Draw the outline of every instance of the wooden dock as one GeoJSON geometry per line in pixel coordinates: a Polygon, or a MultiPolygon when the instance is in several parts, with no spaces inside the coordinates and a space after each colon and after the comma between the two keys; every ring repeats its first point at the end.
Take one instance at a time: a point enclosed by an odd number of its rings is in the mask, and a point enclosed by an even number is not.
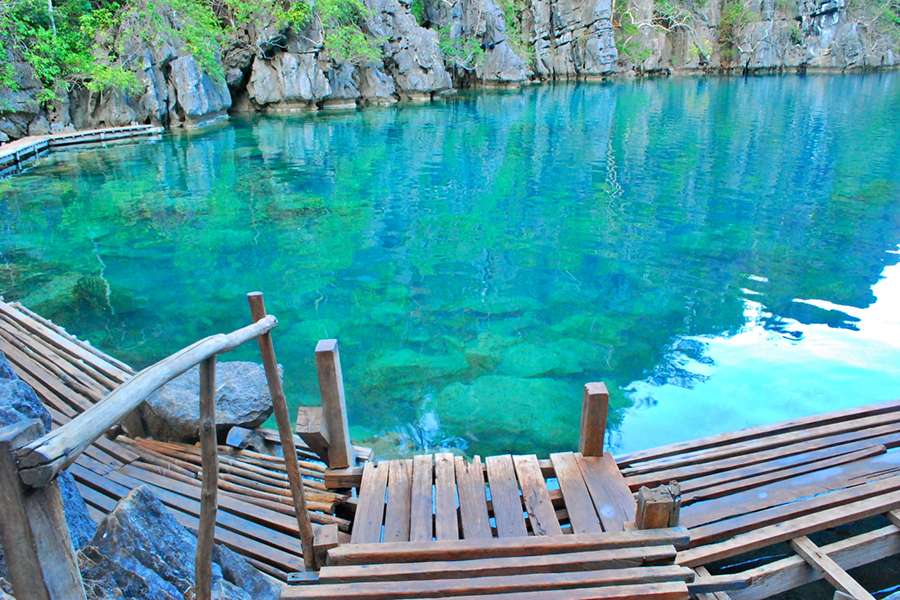
{"type": "MultiPolygon", "coordinates": [[[[306,571],[285,462],[273,454],[220,446],[215,538],[243,555],[263,572],[285,583],[283,598],[537,598],[695,598],[714,600],[763,598],[822,579],[850,598],[873,598],[847,571],[900,552],[900,426],[900,401],[844,410],[613,457],[602,450],[605,390],[593,383],[586,387],[579,449],[547,456],[517,455],[466,458],[442,452],[386,461],[368,460],[366,449],[350,446],[337,345],[331,341],[320,344],[316,357],[324,406],[300,409],[296,441],[308,513],[315,526],[318,571],[306,571]]],[[[134,377],[135,371],[18,304],[0,304],[0,349],[50,409],[56,427],[67,422],[134,377]]],[[[96,440],[70,468],[93,514],[98,520],[135,486],[148,484],[184,525],[197,531],[200,522],[203,463],[200,447],[131,437],[119,428],[96,440]]]]}
{"type": "Polygon", "coordinates": [[[18,170],[23,164],[31,161],[54,148],[83,144],[100,143],[131,138],[158,135],[164,131],[163,127],[148,125],[133,125],[128,126],[86,130],[37,136],[31,136],[0,145],[0,175],[18,170]]]}

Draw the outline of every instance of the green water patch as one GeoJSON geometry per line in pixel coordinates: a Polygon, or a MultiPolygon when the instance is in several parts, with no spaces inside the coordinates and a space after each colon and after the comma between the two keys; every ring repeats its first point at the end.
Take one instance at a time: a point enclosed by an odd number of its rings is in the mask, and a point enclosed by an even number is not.
{"type": "MultiPolygon", "coordinates": [[[[464,453],[547,452],[575,447],[583,383],[604,380],[611,392],[609,447],[623,451],[805,414],[895,398],[900,387],[900,332],[896,268],[900,238],[900,75],[667,80],[531,87],[516,93],[461,94],[448,102],[326,115],[234,118],[225,126],[187,136],[51,154],[20,175],[0,181],[0,295],[20,301],[136,367],[143,367],[202,337],[243,326],[249,318],[244,293],[259,288],[281,323],[273,336],[291,405],[318,403],[313,349],[321,338],[339,338],[352,433],[388,456],[444,448],[464,453]]],[[[254,359],[254,347],[237,350],[234,359],[254,359]]]]}

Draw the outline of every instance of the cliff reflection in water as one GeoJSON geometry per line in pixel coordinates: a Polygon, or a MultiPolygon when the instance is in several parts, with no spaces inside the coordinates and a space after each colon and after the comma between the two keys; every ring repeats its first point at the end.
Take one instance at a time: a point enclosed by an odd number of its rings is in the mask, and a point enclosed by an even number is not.
{"type": "Polygon", "coordinates": [[[898,340],[864,334],[898,324],[873,291],[883,273],[894,283],[900,232],[900,139],[900,76],[888,75],[667,80],[597,85],[539,87],[520,92],[468,95],[440,104],[317,116],[234,119],[229,126],[150,143],[55,154],[25,174],[0,182],[0,289],[7,299],[18,299],[128,362],[143,366],[204,335],[237,327],[247,318],[243,292],[261,288],[281,323],[275,339],[291,402],[317,402],[312,350],[318,337],[340,337],[354,436],[379,436],[387,452],[448,445],[473,453],[570,449],[575,445],[582,383],[604,379],[614,394],[613,439],[618,449],[631,449],[803,414],[896,397],[900,380],[898,340]]]}

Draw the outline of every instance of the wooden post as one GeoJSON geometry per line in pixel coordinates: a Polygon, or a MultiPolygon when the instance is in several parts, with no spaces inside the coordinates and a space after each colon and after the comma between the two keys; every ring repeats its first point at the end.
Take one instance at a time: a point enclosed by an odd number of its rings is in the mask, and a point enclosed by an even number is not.
{"type": "MultiPolygon", "coordinates": [[[[275,414],[293,501],[294,508],[301,540],[304,562],[307,569],[316,570],[316,560],[314,552],[314,534],[305,501],[303,484],[299,468],[293,434],[270,333],[266,332],[257,338],[275,414]]],[[[262,292],[252,292],[247,295],[253,321],[259,321],[267,316],[262,292]]]]}
{"type": "Polygon", "coordinates": [[[200,364],[200,421],[199,434],[201,445],[202,474],[201,507],[195,559],[195,596],[197,600],[212,600],[212,557],[215,533],[217,506],[217,496],[218,464],[215,407],[215,380],[216,358],[214,354],[200,364]]]}
{"type": "Polygon", "coordinates": [[[322,407],[329,439],[328,454],[329,468],[336,469],[348,468],[354,464],[354,456],[350,440],[342,374],[337,339],[327,339],[319,341],[316,347],[316,360],[322,407]]]}
{"type": "Polygon", "coordinates": [[[22,599],[51,600],[85,599],[85,594],[64,514],[58,485],[55,480],[45,487],[36,489],[27,488],[20,479],[14,454],[15,450],[40,436],[43,430],[39,421],[30,419],[0,430],[0,506],[3,512],[0,522],[0,537],[15,596],[22,599]]]}
{"type": "Polygon", "coordinates": [[[609,403],[609,395],[605,384],[600,382],[585,383],[581,416],[579,450],[584,456],[602,456],[609,403]]]}
{"type": "Polygon", "coordinates": [[[308,447],[327,463],[329,462],[328,455],[329,439],[327,429],[324,422],[323,408],[320,406],[301,406],[298,410],[296,422],[296,432],[301,439],[305,442],[308,447]]]}
{"type": "Polygon", "coordinates": [[[637,529],[651,529],[673,527],[678,526],[680,513],[681,496],[680,487],[676,481],[666,485],[661,485],[655,488],[641,487],[638,492],[635,525],[637,529]]]}
{"type": "Polygon", "coordinates": [[[324,524],[317,526],[315,534],[315,549],[318,564],[324,566],[327,560],[327,551],[339,545],[339,534],[337,525],[333,524],[324,524]]]}

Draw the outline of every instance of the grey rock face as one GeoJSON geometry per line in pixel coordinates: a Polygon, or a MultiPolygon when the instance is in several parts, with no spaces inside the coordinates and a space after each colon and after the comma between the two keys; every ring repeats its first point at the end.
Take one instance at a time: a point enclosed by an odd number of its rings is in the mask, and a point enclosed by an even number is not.
{"type": "Polygon", "coordinates": [[[231,106],[231,96],[225,80],[218,80],[203,71],[191,55],[182,55],[167,64],[168,73],[167,80],[169,92],[169,116],[186,126],[195,125],[216,116],[224,114],[231,106]]]}
{"type": "MultiPolygon", "coordinates": [[[[8,53],[7,58],[12,60],[15,75],[14,79],[18,89],[14,91],[8,89],[0,90],[0,132],[8,138],[17,139],[28,135],[29,124],[42,112],[37,97],[42,87],[32,67],[8,53]]],[[[4,48],[3,52],[8,52],[4,48]]]]}
{"type": "Polygon", "coordinates": [[[457,40],[475,39],[484,50],[484,56],[475,66],[475,74],[477,79],[484,82],[510,83],[521,82],[528,78],[529,70],[524,59],[516,53],[507,35],[506,24],[502,12],[494,0],[456,0],[452,3],[445,0],[428,0],[425,4],[426,19],[434,26],[446,28],[450,37],[457,40]]]}
{"type": "Polygon", "coordinates": [[[396,102],[396,87],[392,78],[383,71],[379,65],[370,64],[365,66],[359,67],[354,71],[354,82],[365,102],[376,104],[388,104],[396,102]]]}
{"type": "MultiPolygon", "coordinates": [[[[216,373],[216,418],[218,434],[222,440],[232,426],[252,428],[261,425],[271,414],[273,409],[263,367],[254,362],[217,362],[216,373]]],[[[175,441],[194,441],[198,440],[199,414],[199,367],[195,367],[167,384],[145,402],[140,409],[142,418],[149,434],[156,439],[175,441]]]]}
{"type": "MultiPolygon", "coordinates": [[[[31,387],[17,376],[3,354],[0,352],[0,429],[20,422],[35,419],[40,421],[45,431],[49,431],[51,424],[51,416],[31,387]]],[[[62,498],[64,511],[72,543],[77,550],[93,537],[96,526],[88,513],[84,502],[78,491],[74,481],[68,472],[64,472],[57,478],[62,498]]],[[[2,549],[0,547],[0,577],[5,576],[6,572],[2,549]]]]}
{"type": "Polygon", "coordinates": [[[385,41],[382,46],[383,58],[387,73],[393,77],[398,93],[408,97],[429,97],[433,93],[452,88],[451,78],[444,65],[439,46],[437,33],[419,26],[407,5],[395,0],[366,0],[372,15],[367,20],[367,28],[373,36],[382,37],[385,41]]]}
{"type": "Polygon", "coordinates": [[[315,102],[331,95],[331,86],[314,53],[302,53],[280,52],[268,61],[257,56],[254,60],[247,90],[249,98],[259,107],[275,108],[306,107],[314,108],[315,102]]]}
{"type": "Polygon", "coordinates": [[[611,0],[532,0],[531,6],[535,59],[535,72],[543,78],[564,78],[580,76],[598,76],[612,73],[615,69],[617,53],[613,37],[611,0]]]}
{"type": "MultiPolygon", "coordinates": [[[[101,600],[125,598],[136,600],[182,600],[193,586],[196,537],[178,523],[156,496],[144,487],[138,487],[122,500],[100,525],[92,542],[79,553],[79,563],[89,600],[101,600]]],[[[273,600],[279,597],[280,589],[238,556],[225,548],[216,547],[213,557],[213,597],[234,600],[273,600]]]]}

